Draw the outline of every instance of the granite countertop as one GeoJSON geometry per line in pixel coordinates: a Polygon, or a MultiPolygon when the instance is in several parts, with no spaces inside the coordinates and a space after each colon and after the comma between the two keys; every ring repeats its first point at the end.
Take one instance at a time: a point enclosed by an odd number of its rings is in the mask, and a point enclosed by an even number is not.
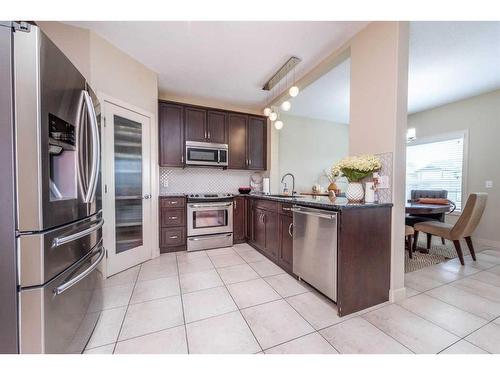
{"type": "MultiPolygon", "coordinates": [[[[237,193],[233,196],[250,197],[248,198],[264,199],[284,203],[296,204],[297,205],[322,209],[338,211],[346,209],[366,208],[375,207],[392,207],[393,203],[351,203],[344,197],[336,197],[334,200],[327,196],[317,196],[299,195],[293,198],[287,198],[255,193],[249,194],[239,194],[237,193]]],[[[164,193],[159,195],[159,197],[186,197],[187,194],[183,193],[164,193]]]]}
{"type": "Polygon", "coordinates": [[[246,196],[250,198],[263,199],[275,201],[282,203],[288,203],[310,207],[337,211],[347,209],[383,207],[392,207],[393,203],[351,203],[344,197],[336,197],[334,200],[327,196],[299,196],[292,198],[277,197],[263,194],[242,194],[239,196],[246,196]]]}

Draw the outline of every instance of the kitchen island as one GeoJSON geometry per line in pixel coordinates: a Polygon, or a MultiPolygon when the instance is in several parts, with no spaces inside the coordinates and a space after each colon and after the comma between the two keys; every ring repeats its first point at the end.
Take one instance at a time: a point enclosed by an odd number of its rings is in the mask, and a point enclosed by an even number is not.
{"type": "Polygon", "coordinates": [[[335,212],[337,223],[337,268],[334,273],[337,279],[336,301],[340,317],[389,301],[391,246],[391,217],[392,203],[350,203],[344,198],[331,199],[324,196],[312,196],[284,197],[254,194],[235,196],[234,226],[234,242],[246,242],[295,277],[293,262],[293,231],[299,228],[293,228],[293,207],[307,207],[335,212]]]}

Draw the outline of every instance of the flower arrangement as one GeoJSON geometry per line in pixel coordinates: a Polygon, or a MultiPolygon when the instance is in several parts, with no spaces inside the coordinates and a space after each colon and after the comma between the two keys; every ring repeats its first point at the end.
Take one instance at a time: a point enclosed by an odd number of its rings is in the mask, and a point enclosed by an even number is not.
{"type": "Polygon", "coordinates": [[[341,160],[331,168],[329,176],[336,177],[342,175],[346,177],[349,182],[358,182],[372,173],[381,169],[381,161],[375,155],[360,155],[356,156],[347,157],[341,160]]]}

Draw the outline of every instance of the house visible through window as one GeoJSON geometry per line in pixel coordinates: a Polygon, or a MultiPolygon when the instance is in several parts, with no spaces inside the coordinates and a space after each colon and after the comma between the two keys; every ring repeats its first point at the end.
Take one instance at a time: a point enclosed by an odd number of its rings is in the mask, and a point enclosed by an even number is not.
{"type": "Polygon", "coordinates": [[[408,144],[407,149],[406,190],[407,199],[410,199],[410,194],[411,190],[447,190],[449,199],[457,205],[457,210],[461,210],[462,206],[462,185],[463,171],[464,149],[464,135],[454,135],[446,138],[440,137],[439,141],[420,141],[416,144],[408,144]]]}

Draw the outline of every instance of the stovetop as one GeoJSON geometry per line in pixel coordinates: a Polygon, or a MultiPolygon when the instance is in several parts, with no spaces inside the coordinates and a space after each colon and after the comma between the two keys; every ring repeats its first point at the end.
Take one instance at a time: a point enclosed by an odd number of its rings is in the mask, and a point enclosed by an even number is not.
{"type": "Polygon", "coordinates": [[[224,200],[231,199],[233,198],[233,194],[229,193],[191,193],[193,194],[188,194],[187,197],[188,201],[211,201],[224,200]]]}

